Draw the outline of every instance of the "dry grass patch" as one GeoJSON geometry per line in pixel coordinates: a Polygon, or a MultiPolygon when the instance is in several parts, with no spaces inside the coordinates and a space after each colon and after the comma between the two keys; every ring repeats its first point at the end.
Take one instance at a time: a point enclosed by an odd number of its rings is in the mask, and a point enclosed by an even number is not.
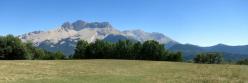
{"type": "Polygon", "coordinates": [[[248,83],[248,66],[234,65],[216,65],[200,64],[182,63],[170,62],[148,61],[124,60],[68,60],[62,61],[64,60],[58,61],[28,61],[0,61],[0,83],[248,83]]]}

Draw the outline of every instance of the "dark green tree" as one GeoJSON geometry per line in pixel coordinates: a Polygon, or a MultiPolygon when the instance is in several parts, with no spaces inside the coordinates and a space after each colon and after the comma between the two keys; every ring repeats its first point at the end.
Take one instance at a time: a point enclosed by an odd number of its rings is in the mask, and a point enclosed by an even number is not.
{"type": "Polygon", "coordinates": [[[242,65],[248,65],[248,58],[245,59],[237,61],[237,64],[242,65]]]}
{"type": "Polygon", "coordinates": [[[115,57],[114,52],[115,44],[114,44],[110,42],[105,41],[105,44],[103,48],[104,53],[104,57],[102,58],[107,59],[113,59],[115,57]]]}
{"type": "Polygon", "coordinates": [[[160,45],[159,42],[152,40],[151,40],[144,42],[144,43],[141,50],[141,59],[146,60],[160,60],[162,55],[163,55],[163,54],[165,50],[164,45],[160,45]]]}
{"type": "Polygon", "coordinates": [[[76,59],[82,59],[86,58],[86,50],[89,45],[87,41],[81,40],[79,41],[78,42],[76,46],[75,51],[73,58],[76,59]]]}
{"type": "Polygon", "coordinates": [[[179,62],[183,61],[182,53],[181,52],[177,52],[173,53],[175,52],[170,52],[168,56],[167,57],[167,61],[174,61],[179,62]]]}
{"type": "Polygon", "coordinates": [[[35,48],[33,52],[33,60],[38,60],[47,59],[51,59],[50,56],[53,56],[49,53],[46,53],[43,49],[37,48],[35,48]]]}
{"type": "Polygon", "coordinates": [[[97,39],[97,40],[89,45],[86,49],[86,53],[87,57],[85,58],[96,59],[110,58],[111,55],[112,57],[112,54],[110,54],[114,51],[112,51],[112,47],[111,43],[106,41],[97,39]]]}
{"type": "Polygon", "coordinates": [[[57,60],[60,60],[65,59],[65,55],[62,53],[64,52],[58,51],[54,53],[54,57],[56,57],[53,59],[57,60]]]}
{"type": "Polygon", "coordinates": [[[0,37],[0,55],[1,59],[12,60],[21,60],[26,58],[27,53],[25,47],[25,46],[21,41],[19,38],[15,37],[12,35],[8,35],[4,37],[0,37]]]}
{"type": "Polygon", "coordinates": [[[85,41],[80,41],[78,42],[75,50],[75,55],[74,53],[73,58],[80,59],[129,59],[133,60],[137,59],[142,60],[160,60],[167,61],[165,60],[174,61],[183,61],[181,52],[170,52],[165,49],[163,44],[159,44],[159,42],[152,40],[147,41],[143,43],[137,42],[133,42],[129,40],[121,40],[115,43],[107,42],[109,41],[99,40],[97,39],[96,41],[89,44],[85,41]]]}
{"type": "Polygon", "coordinates": [[[214,64],[219,64],[223,62],[223,58],[221,54],[220,53],[216,53],[214,52],[212,53],[203,53],[199,54],[194,58],[194,62],[197,63],[214,64]]]}
{"type": "Polygon", "coordinates": [[[207,61],[205,56],[202,52],[201,54],[197,54],[194,59],[194,62],[197,63],[205,63],[207,61]]]}
{"type": "Polygon", "coordinates": [[[133,46],[131,50],[133,57],[131,58],[136,59],[141,59],[141,54],[142,44],[140,42],[136,42],[133,46]]]}
{"type": "Polygon", "coordinates": [[[133,58],[132,55],[133,57],[132,53],[132,49],[133,43],[129,40],[120,40],[122,41],[118,41],[115,46],[115,56],[116,54],[117,58],[122,59],[129,59],[133,58]]]}
{"type": "Polygon", "coordinates": [[[26,51],[27,52],[26,59],[31,60],[35,59],[34,58],[34,52],[36,48],[36,47],[33,46],[33,42],[32,44],[29,40],[27,43],[24,43],[26,51]]]}
{"type": "Polygon", "coordinates": [[[207,63],[210,64],[218,64],[222,63],[223,59],[222,55],[219,53],[207,53],[207,63]]]}

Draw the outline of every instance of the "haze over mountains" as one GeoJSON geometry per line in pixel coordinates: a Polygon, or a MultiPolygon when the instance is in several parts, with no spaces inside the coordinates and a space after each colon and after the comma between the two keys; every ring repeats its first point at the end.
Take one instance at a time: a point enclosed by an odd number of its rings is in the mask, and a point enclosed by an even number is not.
{"type": "Polygon", "coordinates": [[[143,30],[131,30],[121,31],[114,28],[110,23],[106,22],[87,22],[80,20],[77,21],[72,23],[68,22],[66,22],[56,29],[47,31],[36,31],[24,34],[19,36],[20,39],[25,42],[29,41],[34,42],[35,46],[51,51],[61,51],[65,53],[66,55],[70,55],[74,53],[74,49],[75,45],[78,40],[85,40],[89,42],[93,42],[97,39],[101,39],[112,42],[116,42],[120,40],[127,40],[138,41],[143,42],[147,40],[155,40],[162,44],[165,44],[165,47],[173,51],[181,51],[185,55],[185,59],[192,59],[194,55],[198,53],[205,52],[221,52],[223,53],[225,58],[230,59],[238,59],[246,57],[248,57],[248,46],[229,46],[221,44],[209,47],[202,47],[194,45],[188,44],[181,44],[168,37],[163,34],[155,32],[150,33],[142,31],[143,30]]]}

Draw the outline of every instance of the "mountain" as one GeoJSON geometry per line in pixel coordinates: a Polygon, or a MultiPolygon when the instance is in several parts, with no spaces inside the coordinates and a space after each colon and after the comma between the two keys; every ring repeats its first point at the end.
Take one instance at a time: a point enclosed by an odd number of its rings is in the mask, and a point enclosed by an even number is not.
{"type": "Polygon", "coordinates": [[[244,54],[248,55],[248,45],[238,46],[230,46],[222,44],[219,44],[214,46],[208,47],[205,48],[210,51],[214,51],[227,52],[237,54],[244,54]]]}
{"type": "Polygon", "coordinates": [[[29,41],[33,42],[35,46],[45,49],[49,51],[61,51],[65,53],[66,55],[70,55],[74,53],[74,48],[77,41],[81,40],[85,40],[89,42],[93,42],[97,39],[101,39],[112,42],[116,42],[120,40],[124,40],[128,39],[134,41],[138,41],[143,42],[147,40],[155,40],[162,44],[169,45],[165,47],[170,47],[174,45],[174,44],[178,44],[177,42],[164,35],[160,33],[154,32],[151,33],[145,32],[141,30],[132,30],[120,31],[116,29],[108,22],[87,22],[80,20],[79,20],[72,23],[68,22],[63,23],[61,26],[53,30],[43,31],[36,31],[24,34],[19,36],[20,39],[25,42],[29,41]]]}
{"type": "Polygon", "coordinates": [[[219,52],[223,53],[225,59],[230,60],[238,60],[244,58],[248,58],[248,45],[238,46],[230,46],[222,44],[214,45],[216,46],[205,47],[201,47],[196,45],[188,44],[177,44],[173,45],[173,46],[169,48],[169,50],[174,51],[179,51],[183,52],[184,56],[184,58],[188,60],[193,59],[194,56],[199,53],[206,52],[219,52]]]}
{"type": "Polygon", "coordinates": [[[68,22],[63,23],[61,26],[56,28],[56,29],[45,31],[36,31],[24,34],[19,36],[19,37],[22,41],[26,42],[30,41],[34,43],[35,46],[45,49],[49,51],[62,51],[65,55],[70,55],[74,53],[74,49],[77,41],[81,40],[85,40],[89,42],[93,42],[97,39],[100,39],[112,42],[116,42],[120,40],[125,40],[138,41],[143,42],[147,40],[155,40],[162,44],[165,44],[165,47],[172,51],[179,51],[183,52],[184,56],[185,59],[188,60],[192,59],[196,54],[204,52],[221,52],[224,54],[224,58],[227,59],[234,60],[238,60],[244,58],[248,58],[248,45],[240,46],[230,46],[222,44],[214,45],[216,46],[205,47],[201,47],[196,45],[188,44],[181,44],[164,35],[160,33],[154,32],[151,33],[145,32],[141,30],[131,30],[121,31],[116,29],[108,22],[87,22],[80,20],[79,20],[72,23],[68,22]]]}

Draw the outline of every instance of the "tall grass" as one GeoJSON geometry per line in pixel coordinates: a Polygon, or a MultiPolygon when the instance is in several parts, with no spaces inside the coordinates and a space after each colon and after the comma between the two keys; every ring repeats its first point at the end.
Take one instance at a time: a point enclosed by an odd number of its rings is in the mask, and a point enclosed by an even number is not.
{"type": "Polygon", "coordinates": [[[0,61],[0,83],[248,83],[248,66],[243,65],[233,65],[223,64],[219,65],[201,64],[184,63],[170,62],[148,61],[124,60],[72,60],[74,61],[66,60],[61,60],[59,61],[0,61]]]}

